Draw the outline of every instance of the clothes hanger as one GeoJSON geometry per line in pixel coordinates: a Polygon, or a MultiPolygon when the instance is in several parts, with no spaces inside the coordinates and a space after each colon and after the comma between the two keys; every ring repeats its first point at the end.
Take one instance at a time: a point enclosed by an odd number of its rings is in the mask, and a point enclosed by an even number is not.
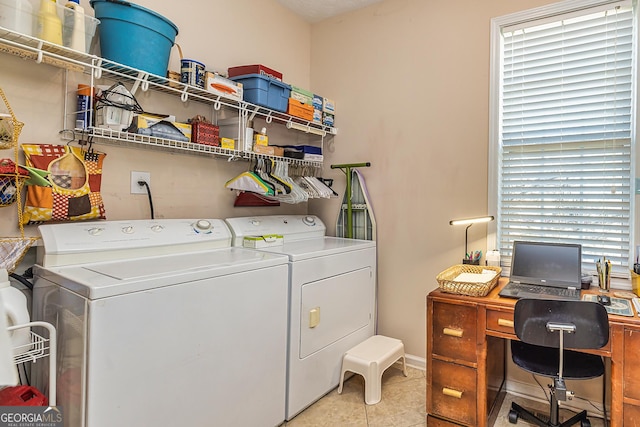
{"type": "Polygon", "coordinates": [[[284,187],[277,181],[272,179],[268,171],[268,165],[262,157],[258,159],[259,168],[258,168],[260,176],[263,180],[269,183],[274,187],[274,195],[285,194],[284,187]]]}
{"type": "Polygon", "coordinates": [[[288,174],[288,164],[284,162],[280,161],[275,161],[275,172],[278,177],[289,185],[291,189],[290,193],[285,195],[277,196],[278,200],[286,203],[295,204],[307,201],[308,197],[307,193],[294,182],[292,178],[288,174]]]}
{"type": "Polygon", "coordinates": [[[262,159],[256,157],[255,162],[253,169],[253,174],[262,181],[266,185],[270,188],[272,195],[273,195],[277,194],[277,190],[274,184],[267,179],[266,179],[264,174],[263,174],[261,169],[262,167],[262,159]]]}
{"type": "Polygon", "coordinates": [[[275,161],[272,159],[268,159],[266,160],[267,164],[267,173],[270,178],[283,186],[286,194],[290,194],[292,190],[290,185],[286,182],[281,179],[276,175],[273,172],[274,165],[275,161]]]}
{"type": "Polygon", "coordinates": [[[264,195],[275,195],[273,188],[256,173],[251,171],[245,171],[225,183],[225,187],[230,189],[242,191],[248,191],[264,195]]]}
{"type": "Polygon", "coordinates": [[[234,190],[255,192],[256,193],[266,195],[274,195],[273,191],[266,183],[253,173],[246,171],[226,182],[224,187],[234,190]]]}

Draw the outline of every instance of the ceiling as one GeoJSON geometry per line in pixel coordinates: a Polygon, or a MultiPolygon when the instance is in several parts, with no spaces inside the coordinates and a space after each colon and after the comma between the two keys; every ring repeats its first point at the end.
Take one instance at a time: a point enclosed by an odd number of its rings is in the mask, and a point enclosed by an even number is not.
{"type": "Polygon", "coordinates": [[[362,8],[383,0],[276,0],[280,3],[310,23],[316,23],[333,16],[339,15],[343,13],[362,8]]]}

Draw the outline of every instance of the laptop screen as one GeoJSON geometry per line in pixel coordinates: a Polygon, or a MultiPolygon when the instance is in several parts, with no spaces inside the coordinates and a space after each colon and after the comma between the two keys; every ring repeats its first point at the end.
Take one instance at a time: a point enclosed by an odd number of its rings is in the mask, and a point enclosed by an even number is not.
{"type": "Polygon", "coordinates": [[[510,280],[528,284],[542,285],[566,288],[571,287],[581,288],[581,245],[575,244],[546,243],[514,241],[510,280]]]}

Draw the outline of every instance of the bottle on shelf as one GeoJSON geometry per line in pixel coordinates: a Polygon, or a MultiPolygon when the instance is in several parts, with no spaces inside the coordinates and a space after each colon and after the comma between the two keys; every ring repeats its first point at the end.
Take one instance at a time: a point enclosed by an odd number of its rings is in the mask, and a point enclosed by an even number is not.
{"type": "Polygon", "coordinates": [[[32,25],[33,10],[32,3],[28,0],[0,0],[0,26],[16,32],[28,35],[33,37],[33,23],[32,25]]]}
{"type": "Polygon", "coordinates": [[[65,4],[64,14],[64,18],[62,34],[63,40],[63,45],[70,48],[81,52],[85,52],[85,15],[84,10],[80,5],[78,0],[70,0],[65,4]]]}
{"type": "Polygon", "coordinates": [[[62,22],[58,16],[57,11],[57,5],[55,0],[41,0],[40,8],[38,14],[37,27],[36,36],[40,39],[54,44],[63,45],[62,34],[62,22]]]}
{"type": "Polygon", "coordinates": [[[88,85],[82,84],[78,84],[77,95],[77,108],[75,125],[75,129],[84,130],[92,126],[90,119],[92,116],[90,110],[92,106],[92,101],[91,99],[94,93],[93,88],[88,85]]]}
{"type": "Polygon", "coordinates": [[[249,121],[245,129],[244,142],[244,144],[243,151],[247,152],[251,152],[253,149],[253,143],[254,135],[253,122],[249,121]]]}
{"type": "Polygon", "coordinates": [[[268,139],[266,127],[263,127],[259,133],[254,135],[254,145],[257,145],[268,146],[268,139]]]}

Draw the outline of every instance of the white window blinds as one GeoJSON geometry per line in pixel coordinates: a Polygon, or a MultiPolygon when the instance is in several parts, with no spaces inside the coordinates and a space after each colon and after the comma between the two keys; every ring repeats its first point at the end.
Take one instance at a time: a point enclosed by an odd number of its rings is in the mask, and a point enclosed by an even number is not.
{"type": "Polygon", "coordinates": [[[633,48],[633,13],[629,3],[621,3],[598,10],[582,11],[502,29],[502,58],[500,106],[500,138],[498,186],[498,237],[501,253],[509,267],[512,242],[518,240],[582,243],[583,271],[590,272],[595,269],[595,261],[604,256],[612,261],[616,277],[628,277],[629,271],[630,245],[632,110],[633,48]]]}

